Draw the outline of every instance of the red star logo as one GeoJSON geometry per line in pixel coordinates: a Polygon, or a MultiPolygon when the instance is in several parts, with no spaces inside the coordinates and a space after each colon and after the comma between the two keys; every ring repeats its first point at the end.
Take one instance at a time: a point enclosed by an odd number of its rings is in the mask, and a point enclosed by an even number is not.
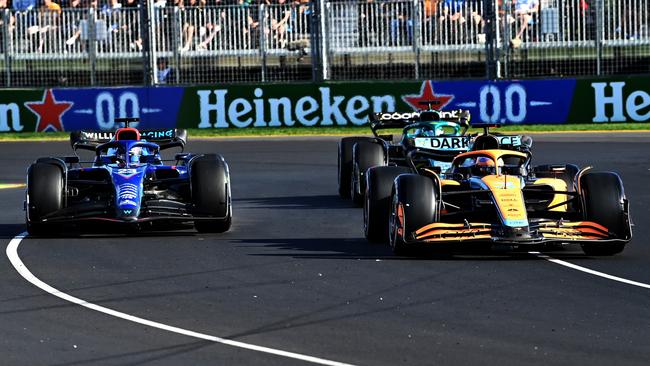
{"type": "Polygon", "coordinates": [[[45,91],[42,102],[25,102],[24,105],[37,115],[37,122],[35,132],[42,132],[50,129],[54,131],[63,131],[64,129],[61,119],[62,114],[72,107],[74,103],[70,102],[57,102],[53,95],[52,90],[50,89],[45,91]]]}
{"type": "Polygon", "coordinates": [[[428,101],[434,101],[432,107],[437,110],[441,110],[454,99],[454,95],[443,95],[445,94],[436,95],[433,89],[433,83],[430,81],[424,81],[421,88],[419,95],[406,95],[401,98],[407,103],[415,110],[420,110],[426,108],[426,105],[421,105],[420,102],[428,101]]]}

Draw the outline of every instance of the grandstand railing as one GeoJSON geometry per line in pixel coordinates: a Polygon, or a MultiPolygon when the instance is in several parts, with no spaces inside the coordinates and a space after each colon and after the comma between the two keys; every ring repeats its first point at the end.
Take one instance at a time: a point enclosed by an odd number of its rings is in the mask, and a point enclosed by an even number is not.
{"type": "Polygon", "coordinates": [[[291,2],[245,6],[181,7],[158,7],[152,2],[137,8],[68,9],[56,10],[37,9],[23,12],[0,8],[0,86],[69,85],[169,84],[231,82],[260,82],[312,80],[455,78],[460,77],[492,78],[614,74],[650,72],[650,0],[397,0],[371,1],[298,0],[291,2]],[[162,77],[158,69],[162,62],[175,70],[171,78],[162,77]]]}

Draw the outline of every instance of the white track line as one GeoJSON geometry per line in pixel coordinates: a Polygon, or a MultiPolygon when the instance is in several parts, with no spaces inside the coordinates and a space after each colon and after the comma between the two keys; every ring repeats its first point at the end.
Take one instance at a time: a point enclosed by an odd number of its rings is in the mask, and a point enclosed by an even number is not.
{"type": "Polygon", "coordinates": [[[634,281],[593,270],[568,262],[554,258],[539,252],[528,252],[528,253],[551,262],[557,264],[576,270],[597,276],[611,280],[648,289],[650,289],[650,284],[634,281]]]}
{"type": "Polygon", "coordinates": [[[84,307],[95,311],[136,323],[155,328],[191,337],[235,347],[261,352],[283,357],[290,358],[321,365],[340,366],[353,366],[353,365],[312,356],[260,346],[205,334],[148,320],[131,315],[94,304],[62,292],[51,286],[45,283],[32,274],[22,261],[18,255],[18,248],[22,240],[28,235],[25,231],[12,239],[6,249],[7,256],[12,264],[21,276],[32,284],[48,293],[61,299],[84,307]]]}

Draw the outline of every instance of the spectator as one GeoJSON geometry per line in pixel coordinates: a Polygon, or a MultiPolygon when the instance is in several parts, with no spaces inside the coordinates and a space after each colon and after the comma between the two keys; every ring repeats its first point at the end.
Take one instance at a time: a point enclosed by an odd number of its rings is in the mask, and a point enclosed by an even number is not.
{"type": "Polygon", "coordinates": [[[462,26],[466,23],[466,19],[463,14],[465,12],[466,2],[465,0],[444,0],[442,11],[442,13],[439,18],[442,32],[441,39],[444,43],[449,44],[461,43],[465,36],[464,27],[462,26]]]}
{"type": "Polygon", "coordinates": [[[270,48],[286,48],[287,44],[287,36],[288,24],[291,17],[291,10],[287,5],[286,0],[277,0],[277,3],[268,8],[267,14],[270,13],[270,30],[266,28],[266,32],[270,34],[270,48]]]}
{"type": "Polygon", "coordinates": [[[36,0],[13,0],[12,2],[13,8],[14,10],[22,12],[26,12],[32,10],[36,8],[36,0]]]}
{"type": "Polygon", "coordinates": [[[389,4],[391,8],[390,10],[391,16],[390,28],[391,34],[391,45],[397,46],[412,43],[412,39],[413,21],[411,11],[411,3],[406,3],[397,2],[389,4]]]}
{"type": "Polygon", "coordinates": [[[171,66],[169,66],[166,58],[158,58],[157,63],[157,82],[160,84],[165,84],[172,83],[176,82],[176,78],[175,71],[171,66]]]}
{"type": "Polygon", "coordinates": [[[40,14],[40,25],[38,30],[40,35],[38,48],[38,52],[42,52],[45,51],[45,45],[50,41],[48,45],[50,49],[55,46],[56,42],[51,42],[56,34],[56,30],[58,27],[59,19],[62,11],[60,5],[51,0],[44,0],[43,3],[40,14]]]}
{"type": "Polygon", "coordinates": [[[4,14],[5,10],[9,8],[8,0],[0,0],[0,52],[4,52],[4,47],[5,43],[4,41],[5,37],[10,37],[7,41],[7,43],[11,42],[11,39],[10,35],[13,34],[13,30],[15,26],[15,18],[13,14],[9,12],[7,19],[8,24],[5,24],[5,18],[4,14]],[[4,34],[6,28],[8,30],[8,34],[4,34]]]}
{"type": "Polygon", "coordinates": [[[189,51],[191,48],[197,26],[202,24],[204,16],[203,7],[207,1],[203,0],[188,0],[187,2],[180,0],[178,3],[179,7],[184,10],[184,19],[182,33],[183,38],[182,43],[181,52],[189,51]]]}
{"type": "MultiPolygon", "coordinates": [[[[141,50],[142,48],[142,40],[140,34],[139,15],[134,18],[134,23],[128,23],[124,24],[125,30],[128,35],[129,45],[130,49],[141,50]]],[[[122,4],[123,4],[123,8],[130,9],[138,8],[140,0],[124,0],[122,4]]]]}
{"type": "Polygon", "coordinates": [[[101,16],[105,18],[109,25],[109,31],[115,33],[119,32],[120,28],[119,22],[122,5],[119,0],[110,0],[102,6],[101,9],[101,16]]]}
{"type": "Polygon", "coordinates": [[[525,32],[529,29],[529,25],[534,24],[535,17],[539,10],[539,0],[516,0],[515,7],[515,16],[519,18],[520,22],[519,29],[512,41],[513,47],[518,47],[521,43],[521,39],[525,32]]]}
{"type": "MultiPolygon", "coordinates": [[[[212,48],[211,46],[214,39],[221,31],[223,28],[222,23],[224,23],[226,19],[226,13],[222,10],[218,10],[215,21],[206,21],[206,23],[199,28],[199,34],[201,41],[197,46],[197,50],[204,50],[212,48]]],[[[213,17],[209,17],[210,19],[213,17]]]]}
{"type": "MultiPolygon", "coordinates": [[[[78,18],[71,24],[64,25],[68,27],[66,30],[67,34],[71,36],[66,40],[65,44],[68,46],[73,46],[79,37],[81,33],[81,20],[82,19],[78,18]]],[[[75,17],[82,14],[76,14],[76,11],[81,11],[81,0],[73,0],[68,3],[68,9],[74,9],[75,13],[75,17]]]]}
{"type": "Polygon", "coordinates": [[[259,41],[259,30],[260,26],[259,11],[259,4],[258,0],[236,0],[236,4],[240,7],[236,11],[235,27],[241,29],[242,39],[241,37],[241,44],[235,46],[235,48],[247,49],[250,48],[257,48],[259,41]],[[243,12],[245,16],[240,16],[241,12],[243,12]],[[243,23],[241,19],[245,19],[243,23]]]}
{"type": "Polygon", "coordinates": [[[422,28],[421,33],[423,37],[422,42],[423,44],[430,45],[434,43],[436,29],[435,29],[438,10],[438,7],[441,0],[424,0],[422,5],[423,19],[422,28]]]}

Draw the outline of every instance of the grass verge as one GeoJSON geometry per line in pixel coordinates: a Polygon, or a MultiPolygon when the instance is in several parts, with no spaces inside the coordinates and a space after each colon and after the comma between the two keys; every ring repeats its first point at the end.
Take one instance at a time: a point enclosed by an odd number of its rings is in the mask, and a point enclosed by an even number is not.
{"type": "MultiPolygon", "coordinates": [[[[353,127],[318,127],[314,128],[304,127],[259,128],[231,129],[188,129],[189,138],[231,137],[285,136],[347,135],[370,134],[369,126],[355,126],[353,127]]],[[[498,128],[499,132],[533,133],[566,132],[596,132],[619,131],[650,131],[650,123],[604,123],[600,124],[586,123],[581,124],[535,125],[511,125],[498,128]]],[[[26,132],[22,133],[0,133],[0,141],[48,141],[65,140],[69,139],[69,134],[64,132],[51,132],[45,133],[26,132]]]]}

